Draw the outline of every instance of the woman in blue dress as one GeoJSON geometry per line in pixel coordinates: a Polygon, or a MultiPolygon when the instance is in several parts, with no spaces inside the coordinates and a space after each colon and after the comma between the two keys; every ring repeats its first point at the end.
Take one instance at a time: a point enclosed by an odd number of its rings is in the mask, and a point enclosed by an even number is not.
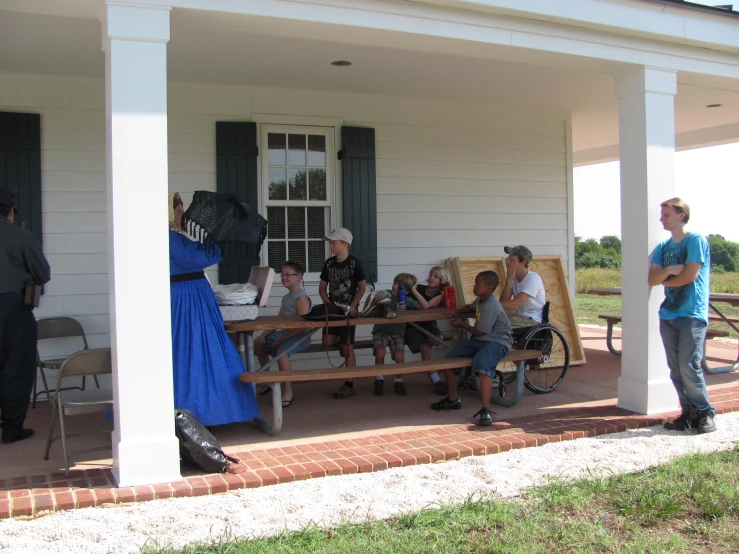
{"type": "Polygon", "coordinates": [[[205,276],[204,269],[221,261],[220,249],[215,245],[207,247],[187,237],[180,229],[184,206],[178,193],[169,196],[169,235],[171,312],[175,408],[190,410],[204,426],[213,426],[251,420],[259,416],[253,384],[239,382],[239,376],[244,370],[239,354],[225,331],[222,317],[213,292],[205,276]]]}

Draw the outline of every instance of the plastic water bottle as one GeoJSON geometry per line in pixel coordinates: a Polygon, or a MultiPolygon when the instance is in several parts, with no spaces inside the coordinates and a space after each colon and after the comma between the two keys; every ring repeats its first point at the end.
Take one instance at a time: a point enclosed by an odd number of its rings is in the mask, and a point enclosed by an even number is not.
{"type": "Polygon", "coordinates": [[[404,304],[400,311],[405,311],[406,293],[406,292],[402,284],[399,288],[398,293],[398,300],[399,304],[404,304]]]}
{"type": "Polygon", "coordinates": [[[455,287],[451,286],[447,286],[444,291],[445,309],[456,309],[456,291],[455,287]]]}

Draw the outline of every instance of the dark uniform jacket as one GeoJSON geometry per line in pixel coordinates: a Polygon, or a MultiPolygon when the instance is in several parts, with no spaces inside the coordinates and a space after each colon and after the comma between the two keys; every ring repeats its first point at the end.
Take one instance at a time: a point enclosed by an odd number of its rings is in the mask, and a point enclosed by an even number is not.
{"type": "Polygon", "coordinates": [[[50,281],[50,267],[43,253],[40,245],[31,233],[13,224],[6,218],[0,216],[0,293],[21,292],[28,281],[33,281],[40,286],[50,281]]]}

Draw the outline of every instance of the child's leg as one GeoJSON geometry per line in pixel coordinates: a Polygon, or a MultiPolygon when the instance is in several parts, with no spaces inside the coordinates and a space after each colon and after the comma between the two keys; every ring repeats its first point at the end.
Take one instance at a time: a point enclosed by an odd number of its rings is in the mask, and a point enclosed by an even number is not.
{"type": "Polygon", "coordinates": [[[458,396],[457,387],[457,375],[456,370],[445,370],[445,379],[447,384],[448,394],[449,399],[453,401],[457,400],[458,396]]]}
{"type": "Polygon", "coordinates": [[[269,360],[269,355],[266,354],[265,349],[265,340],[266,334],[262,333],[254,342],[254,351],[259,361],[261,366],[265,365],[269,360]]]}
{"type": "Polygon", "coordinates": [[[375,365],[383,365],[386,355],[386,349],[384,345],[380,344],[375,346],[375,365]]]}
{"type": "MultiPolygon", "coordinates": [[[[283,397],[284,401],[288,401],[294,398],[294,394],[292,388],[292,382],[288,381],[282,383],[283,391],[283,397]]],[[[280,371],[292,371],[291,365],[288,356],[284,356],[277,361],[280,371]]],[[[280,348],[275,352],[275,356],[280,355],[284,350],[280,348]]]]}
{"type": "Polygon", "coordinates": [[[480,380],[480,391],[481,395],[482,407],[487,408],[489,407],[491,402],[492,388],[492,384],[493,382],[491,377],[484,373],[480,372],[477,374],[480,380]]]}

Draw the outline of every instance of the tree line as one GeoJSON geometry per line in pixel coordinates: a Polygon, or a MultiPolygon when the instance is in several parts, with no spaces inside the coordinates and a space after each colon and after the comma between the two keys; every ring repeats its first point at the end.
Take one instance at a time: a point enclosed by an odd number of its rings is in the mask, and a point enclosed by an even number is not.
{"type": "MultiPolygon", "coordinates": [[[[619,237],[611,235],[602,236],[599,240],[593,239],[582,240],[580,236],[575,236],[575,268],[591,268],[596,267],[600,268],[621,269],[621,241],[619,237]]],[[[709,234],[707,238],[711,251],[711,270],[718,273],[725,272],[739,272],[739,243],[726,240],[723,236],[716,234],[709,234]]]]}

